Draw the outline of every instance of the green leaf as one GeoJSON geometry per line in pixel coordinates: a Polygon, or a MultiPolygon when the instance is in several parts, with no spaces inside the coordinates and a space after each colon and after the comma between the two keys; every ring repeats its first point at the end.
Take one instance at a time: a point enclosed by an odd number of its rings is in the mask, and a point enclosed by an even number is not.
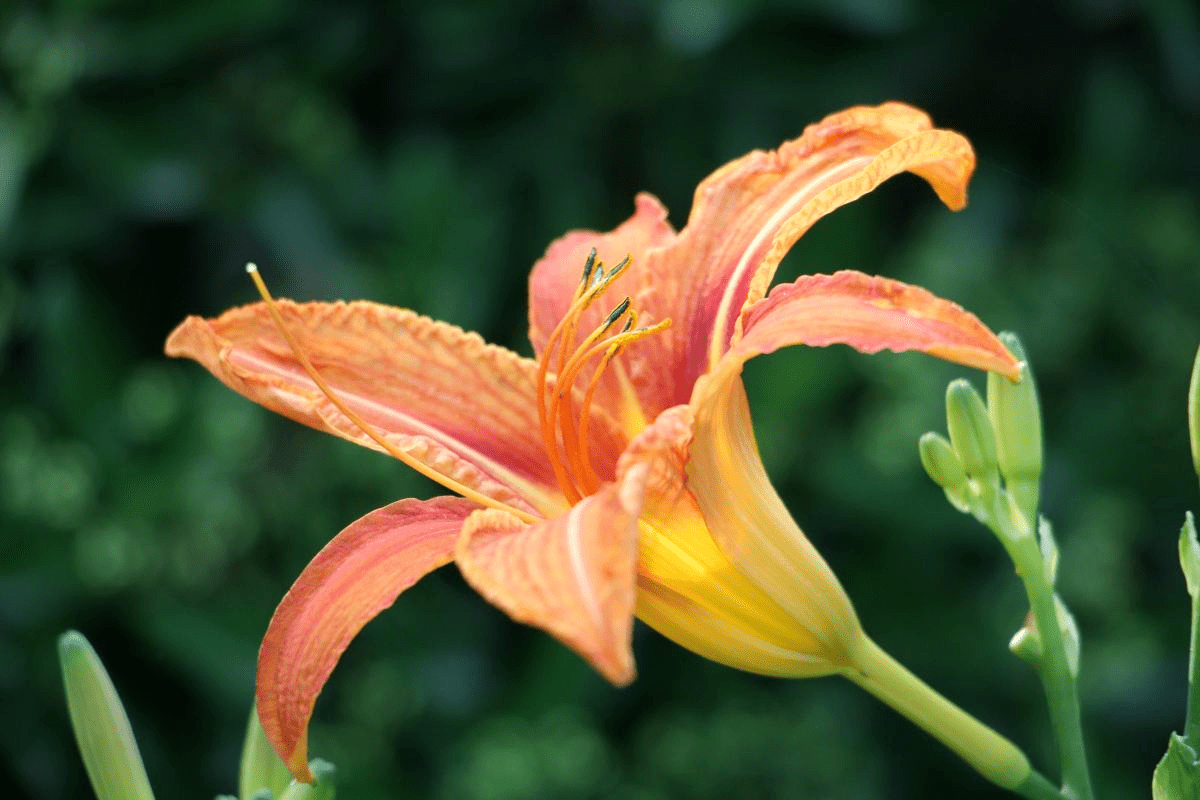
{"type": "Polygon", "coordinates": [[[1200,756],[1177,734],[1171,733],[1168,750],[1154,771],[1152,782],[1152,800],[1200,800],[1200,756]]]}
{"type": "Polygon", "coordinates": [[[99,800],[153,800],[153,796],[140,754],[127,717],[116,691],[101,661],[85,637],[77,631],[68,631],[59,638],[58,647],[70,719],[84,764],[95,794],[99,800]]]}

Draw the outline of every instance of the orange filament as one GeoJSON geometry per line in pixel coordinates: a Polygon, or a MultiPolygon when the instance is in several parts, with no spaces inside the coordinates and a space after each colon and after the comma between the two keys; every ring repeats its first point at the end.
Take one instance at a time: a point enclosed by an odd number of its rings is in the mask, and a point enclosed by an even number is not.
{"type": "Polygon", "coordinates": [[[538,364],[538,411],[543,443],[559,486],[567,500],[573,504],[598,490],[600,482],[590,462],[588,444],[588,431],[593,399],[603,373],[626,345],[667,328],[671,324],[669,319],[647,328],[636,328],[638,314],[630,308],[632,299],[627,297],[615,307],[601,324],[578,344],[574,345],[581,316],[607,289],[614,279],[628,267],[630,260],[627,256],[605,275],[592,250],[585,265],[581,281],[563,318],[549,336],[538,364]],[[573,384],[581,373],[597,356],[601,356],[588,381],[578,414],[574,406],[573,384]],[[549,378],[549,366],[552,359],[557,363],[554,378],[549,378]],[[619,332],[609,334],[623,318],[624,322],[619,332]]]}
{"type": "Polygon", "coordinates": [[[246,269],[268,309],[276,326],[307,375],[331,403],[353,424],[391,456],[446,488],[486,507],[507,512],[531,524],[541,521],[538,517],[487,496],[431,468],[394,446],[339,399],[315,368],[306,354],[289,331],[274,299],[269,292],[255,265],[249,262],[246,269]]]}

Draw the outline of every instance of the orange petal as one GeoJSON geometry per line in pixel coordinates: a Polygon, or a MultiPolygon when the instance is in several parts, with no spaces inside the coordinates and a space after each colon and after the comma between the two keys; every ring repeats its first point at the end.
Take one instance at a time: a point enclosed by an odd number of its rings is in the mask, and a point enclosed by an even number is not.
{"type": "MultiPolygon", "coordinates": [[[[535,404],[536,364],[504,349],[486,344],[479,336],[407,311],[369,302],[299,304],[280,300],[278,304],[288,329],[339,398],[394,445],[437,472],[501,502],[525,510],[556,511],[557,484],[543,450],[535,404]]],[[[290,418],[378,450],[378,446],[333,406],[305,373],[277,329],[264,303],[232,309],[214,320],[190,316],[168,337],[166,353],[195,359],[237,392],[290,418]]],[[[619,452],[620,442],[604,442],[605,428],[597,425],[597,445],[619,452]]]]}
{"type": "Polygon", "coordinates": [[[479,506],[461,498],[443,497],[425,501],[405,499],[371,512],[343,530],[321,550],[300,575],[273,614],[259,653],[256,696],[260,718],[268,737],[296,778],[305,781],[313,780],[307,765],[307,727],[317,697],[345,648],[364,625],[394,602],[398,595],[430,571],[449,562],[464,521],[479,506]]]}
{"type": "Polygon", "coordinates": [[[975,166],[973,150],[965,138],[953,132],[934,129],[926,113],[896,102],[876,107],[857,107],[833,115],[806,129],[802,137],[771,153],[753,153],[716,172],[698,189],[696,205],[688,226],[721,233],[700,241],[712,266],[704,291],[700,321],[709,335],[708,363],[711,367],[734,332],[734,324],[745,303],[763,297],[783,256],[807,229],[825,214],[868,193],[885,180],[904,171],[913,171],[928,180],[946,204],[955,210],[966,204],[966,185],[975,166]]]}
{"type": "Polygon", "coordinates": [[[777,286],[768,297],[751,307],[747,313],[745,335],[726,353],[719,370],[739,369],[746,359],[790,345],[824,346],[841,343],[870,354],[886,349],[898,352],[915,350],[967,366],[1016,377],[1019,362],[978,318],[953,302],[937,297],[923,288],[888,279],[847,270],[828,275],[802,276],[793,283],[777,286]]]}
{"type": "Polygon", "coordinates": [[[673,328],[642,343],[628,354],[630,376],[650,419],[669,406],[687,402],[692,383],[713,365],[732,337],[746,301],[762,297],[787,249],[820,217],[872,190],[888,177],[909,169],[927,180],[951,209],[963,207],[967,182],[974,167],[974,154],[966,139],[950,131],[934,130],[927,114],[904,104],[889,103],[876,107],[858,107],[837,113],[806,129],[803,135],[772,152],[755,151],[720,168],[698,186],[687,225],[668,247],[647,253],[642,269],[653,288],[651,311],[655,319],[672,317],[673,328]]]}
{"type": "Polygon", "coordinates": [[[641,482],[628,479],[623,486],[609,483],[556,519],[529,526],[506,512],[488,509],[474,513],[464,526],[455,558],[466,579],[483,597],[518,621],[540,627],[571,647],[612,683],[621,687],[634,679],[635,671],[631,645],[635,592],[637,517],[641,502],[641,482]]]}

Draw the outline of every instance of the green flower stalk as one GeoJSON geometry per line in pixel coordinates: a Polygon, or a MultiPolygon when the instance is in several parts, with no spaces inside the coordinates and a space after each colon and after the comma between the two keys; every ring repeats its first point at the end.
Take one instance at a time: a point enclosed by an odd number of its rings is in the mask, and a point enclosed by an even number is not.
{"type": "Polygon", "coordinates": [[[127,717],[114,687],[101,661],[84,636],[76,631],[69,631],[60,637],[58,647],[71,723],[86,770],[98,800],[153,800],[153,794],[127,717]]]}

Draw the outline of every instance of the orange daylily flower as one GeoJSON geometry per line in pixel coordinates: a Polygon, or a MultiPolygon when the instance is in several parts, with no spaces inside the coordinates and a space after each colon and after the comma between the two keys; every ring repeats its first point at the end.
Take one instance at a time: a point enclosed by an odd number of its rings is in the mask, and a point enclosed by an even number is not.
{"type": "Polygon", "coordinates": [[[274,613],[260,651],[256,702],[266,732],[297,778],[307,778],[307,726],[317,696],[350,639],[421,576],[453,559],[473,588],[516,620],[541,627],[572,648],[617,686],[634,679],[631,635],[634,616],[703,657],[757,673],[793,677],[823,675],[853,668],[862,633],[852,605],[830,569],[792,519],[769,482],[758,454],[740,374],[745,360],[790,345],[847,344],[863,352],[917,350],[975,368],[1016,376],[1017,361],[973,314],[918,287],[851,271],[805,276],[767,292],[782,256],[816,220],[902,171],[921,175],[952,210],[962,208],[975,156],[958,133],[933,128],[924,112],[890,102],[833,114],[775,152],[754,152],[719,169],[700,184],[687,225],[676,233],[657,199],[641,193],[632,217],[610,233],[573,232],[553,243],[530,277],[530,334],[536,358],[524,358],[460,329],[407,311],[367,302],[298,304],[267,299],[208,320],[189,316],[167,340],[167,354],[196,359],[233,389],[280,414],[395,456],[462,496],[398,501],[366,515],[338,534],[305,569],[274,613]]]}

